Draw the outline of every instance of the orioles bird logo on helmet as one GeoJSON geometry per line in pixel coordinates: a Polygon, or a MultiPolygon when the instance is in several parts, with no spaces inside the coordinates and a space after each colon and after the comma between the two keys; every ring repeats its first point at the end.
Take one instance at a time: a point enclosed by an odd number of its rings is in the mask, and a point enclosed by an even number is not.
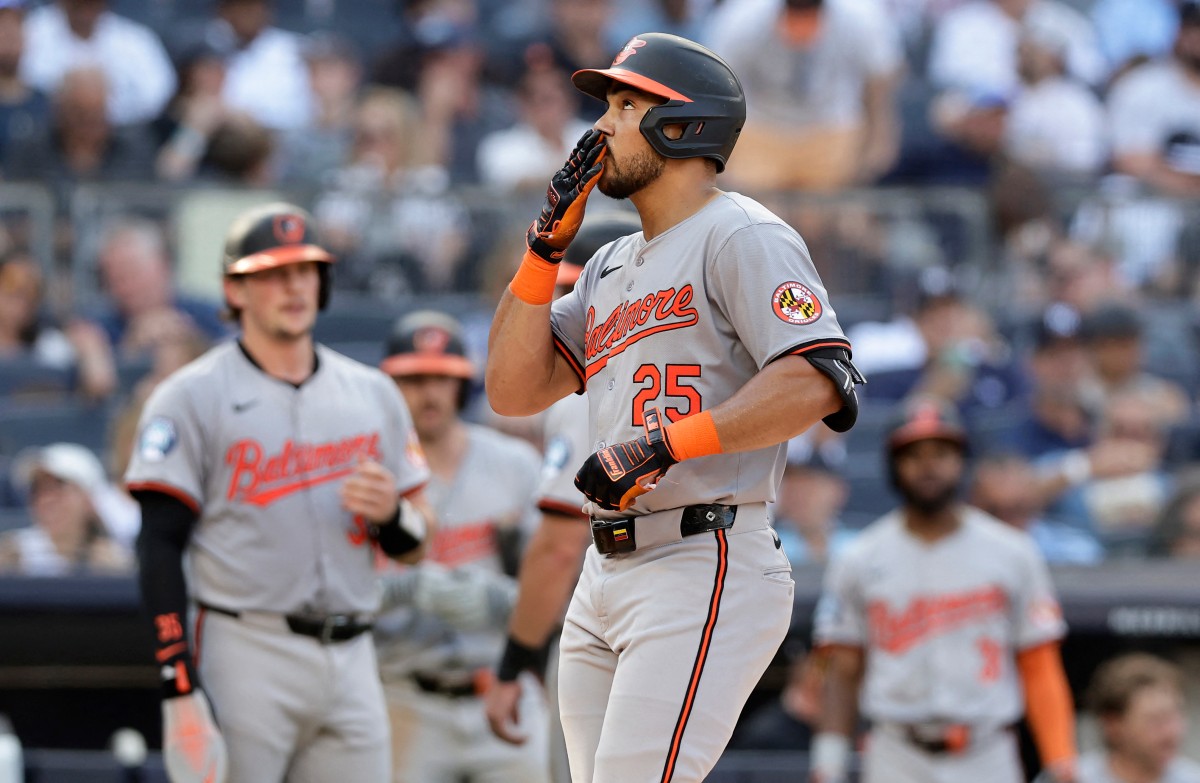
{"type": "Polygon", "coordinates": [[[635,36],[629,41],[613,60],[612,67],[622,63],[631,56],[636,54],[638,48],[645,47],[647,42],[635,36]]]}

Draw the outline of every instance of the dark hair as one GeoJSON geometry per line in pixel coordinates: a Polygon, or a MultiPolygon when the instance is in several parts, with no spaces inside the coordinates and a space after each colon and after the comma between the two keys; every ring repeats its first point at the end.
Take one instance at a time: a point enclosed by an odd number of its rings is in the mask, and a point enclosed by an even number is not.
{"type": "Polygon", "coordinates": [[[1171,498],[1156,517],[1147,546],[1147,555],[1153,557],[1170,557],[1175,544],[1181,536],[1184,526],[1184,515],[1187,507],[1200,498],[1200,475],[1192,477],[1180,484],[1171,498]]]}
{"type": "Polygon", "coordinates": [[[1102,663],[1094,673],[1086,695],[1087,707],[1099,718],[1120,718],[1126,713],[1133,699],[1139,691],[1151,687],[1165,687],[1182,692],[1182,675],[1178,666],[1159,657],[1146,653],[1137,652],[1118,656],[1102,663]]]}

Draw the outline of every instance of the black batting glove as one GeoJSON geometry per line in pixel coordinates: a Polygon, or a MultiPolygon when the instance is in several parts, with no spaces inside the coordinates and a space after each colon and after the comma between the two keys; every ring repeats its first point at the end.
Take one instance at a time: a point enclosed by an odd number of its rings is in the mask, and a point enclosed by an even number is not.
{"type": "Polygon", "coordinates": [[[645,434],[635,440],[614,444],[591,455],[576,474],[575,485],[589,500],[603,509],[624,511],[641,495],[651,490],[670,467],[679,461],[672,453],[662,428],[658,408],[653,408],[644,413],[645,434]]]}
{"type": "Polygon", "coordinates": [[[563,167],[551,178],[541,212],[528,229],[527,242],[530,252],[549,263],[560,262],[568,246],[575,236],[582,222],[588,196],[597,183],[603,168],[602,159],[606,151],[603,134],[595,130],[590,130],[582,136],[563,167]]]}

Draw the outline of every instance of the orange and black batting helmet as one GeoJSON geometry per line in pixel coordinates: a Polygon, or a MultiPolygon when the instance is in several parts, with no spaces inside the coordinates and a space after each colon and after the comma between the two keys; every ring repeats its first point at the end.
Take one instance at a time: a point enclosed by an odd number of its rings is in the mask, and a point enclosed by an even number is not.
{"type": "Polygon", "coordinates": [[[941,440],[957,445],[965,454],[968,449],[968,434],[956,409],[950,404],[939,398],[930,396],[918,396],[902,403],[887,428],[885,443],[889,463],[899,451],[912,444],[927,440],[941,440]]]}
{"type": "Polygon", "coordinates": [[[615,84],[628,86],[664,99],[663,103],[648,110],[640,123],[641,133],[659,154],[667,158],[705,157],[714,160],[718,171],[723,171],[737,141],[746,118],[746,102],[742,85],[728,64],[714,52],[688,39],[666,33],[652,32],[637,35],[628,41],[608,69],[582,69],[573,74],[572,82],[581,91],[606,103],[608,89],[615,84]],[[674,138],[663,132],[667,125],[684,125],[682,134],[674,138]]]}
{"type": "Polygon", "coordinates": [[[385,346],[384,358],[378,367],[393,379],[415,376],[442,376],[456,378],[463,380],[459,401],[460,410],[466,406],[471,386],[476,376],[476,366],[467,356],[460,323],[448,314],[433,310],[419,310],[400,317],[395,323],[385,346]]]}
{"type": "Polygon", "coordinates": [[[330,297],[331,278],[330,269],[336,258],[320,244],[313,218],[307,211],[297,205],[281,202],[274,202],[250,208],[237,217],[228,231],[222,261],[222,271],[225,276],[247,275],[292,263],[317,262],[320,275],[319,307],[324,309],[330,297]]]}

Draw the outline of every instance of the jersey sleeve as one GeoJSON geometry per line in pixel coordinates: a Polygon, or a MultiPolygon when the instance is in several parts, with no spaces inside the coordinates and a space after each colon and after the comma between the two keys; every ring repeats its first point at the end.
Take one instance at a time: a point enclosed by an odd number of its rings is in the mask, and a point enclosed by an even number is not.
{"type": "Polygon", "coordinates": [[[575,473],[590,454],[586,397],[569,396],[549,409],[546,419],[546,445],[542,462],[538,492],[538,505],[541,510],[571,516],[584,516],[582,509],[586,500],[574,483],[575,473]]]}
{"type": "Polygon", "coordinates": [[[176,379],[171,379],[159,385],[147,400],[139,420],[136,440],[124,479],[129,491],[158,491],[176,498],[200,514],[209,468],[205,456],[208,452],[203,424],[204,412],[197,409],[197,401],[187,392],[188,386],[176,379]]]}
{"type": "Polygon", "coordinates": [[[540,460],[538,452],[531,446],[527,448],[523,448],[529,444],[520,441],[522,448],[519,454],[519,473],[521,484],[519,497],[526,499],[520,510],[520,516],[517,522],[517,527],[526,538],[532,535],[538,526],[540,519],[537,504],[538,474],[540,460]]]}
{"type": "Polygon", "coordinates": [[[1021,542],[1025,545],[1019,550],[1021,559],[1020,578],[1017,582],[1012,608],[1015,629],[1016,649],[1022,650],[1061,639],[1066,635],[1066,627],[1046,562],[1031,540],[1021,542]]]}
{"type": "Polygon", "coordinates": [[[822,590],[814,612],[813,632],[815,645],[841,645],[865,647],[867,642],[867,626],[861,593],[857,585],[856,570],[848,553],[843,553],[832,560],[826,570],[822,590]]]}
{"type": "Polygon", "coordinates": [[[388,432],[396,438],[394,448],[387,449],[384,454],[385,466],[395,474],[397,490],[403,497],[424,486],[430,478],[430,471],[412,421],[411,414],[403,397],[392,381],[380,373],[380,385],[384,408],[388,412],[387,419],[388,432]]]}
{"type": "Polygon", "coordinates": [[[586,353],[584,347],[586,327],[586,312],[583,295],[586,285],[587,267],[572,291],[554,301],[551,310],[551,328],[556,350],[566,359],[579,379],[581,390],[585,384],[586,353]]]}
{"type": "Polygon", "coordinates": [[[800,354],[821,347],[850,348],[802,238],[788,226],[777,223],[755,223],[736,230],[715,256],[709,270],[708,292],[715,305],[729,322],[760,368],[785,355],[800,354]]]}

